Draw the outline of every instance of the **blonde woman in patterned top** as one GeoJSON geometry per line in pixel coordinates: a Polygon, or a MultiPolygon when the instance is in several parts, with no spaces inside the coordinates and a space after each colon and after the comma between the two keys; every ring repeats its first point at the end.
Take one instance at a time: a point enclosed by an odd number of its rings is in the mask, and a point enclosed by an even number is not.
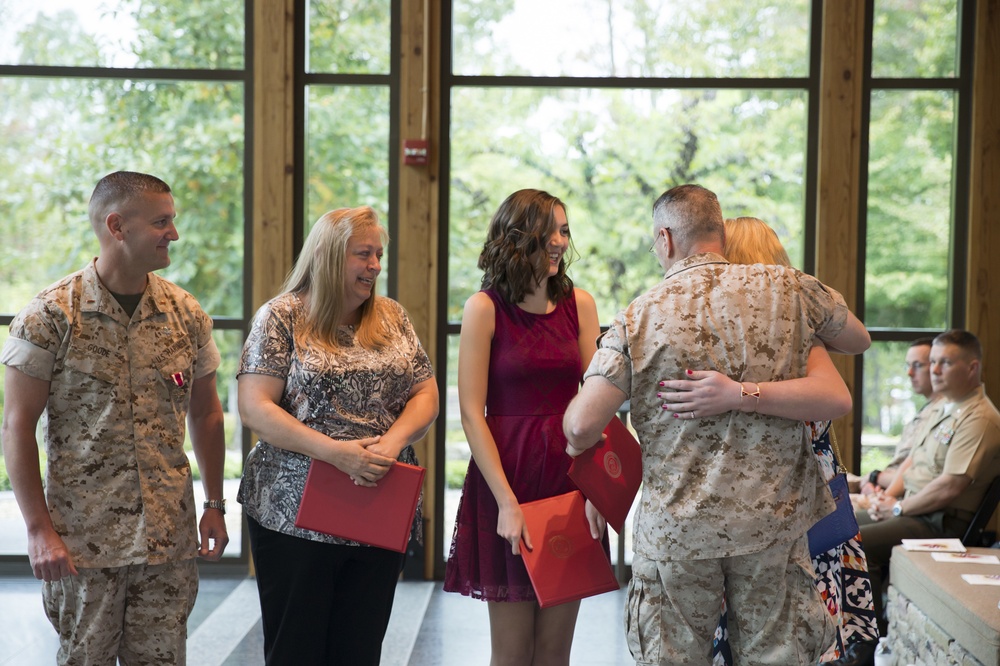
{"type": "MultiPolygon", "coordinates": [[[[238,378],[240,414],[245,424],[261,437],[247,459],[238,498],[246,511],[262,612],[266,664],[312,664],[377,665],[404,554],[296,527],[294,523],[311,460],[322,460],[349,474],[356,484],[374,487],[395,461],[417,463],[412,444],[422,437],[438,414],[438,393],[430,363],[401,305],[375,293],[387,234],[370,206],[330,211],[317,220],[281,293],[258,310],[243,352],[238,378]]],[[[419,539],[420,509],[414,521],[414,536],[419,539]]]]}

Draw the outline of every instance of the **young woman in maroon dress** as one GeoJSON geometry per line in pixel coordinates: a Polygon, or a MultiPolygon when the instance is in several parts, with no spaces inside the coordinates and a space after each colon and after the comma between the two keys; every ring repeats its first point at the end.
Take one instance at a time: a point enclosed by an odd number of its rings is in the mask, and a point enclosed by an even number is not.
{"type": "MultiPolygon", "coordinates": [[[[561,419],[596,349],[599,326],[595,302],[590,294],[574,287],[566,272],[565,254],[570,250],[570,234],[564,204],[552,195],[538,190],[520,190],[506,198],[492,219],[478,265],[484,272],[481,291],[469,297],[464,309],[458,359],[458,384],[462,424],[473,455],[464,485],[443,589],[488,601],[492,652],[491,664],[568,664],[579,601],[540,609],[518,549],[521,537],[529,547],[533,546],[518,504],[560,494],[576,489],[566,474],[570,465],[561,419]]],[[[595,514],[588,502],[588,515],[595,514]]]]}

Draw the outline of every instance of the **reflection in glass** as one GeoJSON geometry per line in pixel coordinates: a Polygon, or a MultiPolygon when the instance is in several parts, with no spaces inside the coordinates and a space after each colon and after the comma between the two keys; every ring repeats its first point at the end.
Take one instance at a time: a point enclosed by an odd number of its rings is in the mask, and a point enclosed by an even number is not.
{"type": "Polygon", "coordinates": [[[909,0],[875,0],[874,6],[872,44],[872,76],[878,78],[940,78],[957,76],[958,32],[958,0],[923,0],[916,2],[909,0]]]}
{"type": "Polygon", "coordinates": [[[944,328],[947,321],[949,285],[949,252],[952,224],[955,94],[945,91],[901,91],[877,90],[872,93],[871,110],[865,285],[865,321],[869,327],[944,328]]]}
{"type": "Polygon", "coordinates": [[[390,30],[391,0],[309,0],[307,17],[308,55],[307,71],[315,73],[358,73],[387,74],[390,70],[390,30]]]}
{"type": "Polygon", "coordinates": [[[914,392],[906,370],[905,355],[910,346],[910,342],[874,342],[863,357],[862,418],[862,448],[861,475],[866,474],[874,469],[883,469],[892,459],[903,428],[926,402],[924,397],[914,392]]]}
{"type": "Polygon", "coordinates": [[[0,2],[0,64],[95,67],[152,68],[242,69],[244,65],[245,4],[244,0],[201,0],[197,2],[154,2],[139,0],[46,0],[42,2],[0,2]]]}
{"type": "Polygon", "coordinates": [[[566,202],[571,233],[579,259],[568,271],[576,283],[596,296],[601,323],[608,323],[619,309],[662,277],[662,270],[647,251],[651,241],[651,205],[664,190],[681,183],[697,182],[717,192],[726,216],[751,215],[763,218],[777,230],[795,264],[801,266],[803,253],[807,95],[799,90],[662,90],[520,89],[492,88],[454,88],[451,115],[451,143],[448,320],[459,321],[465,299],[480,287],[481,273],[476,265],[490,218],[504,197],[517,189],[529,187],[545,189],[566,202]]]}
{"type": "Polygon", "coordinates": [[[0,312],[15,313],[40,289],[85,266],[99,250],[87,216],[87,203],[97,181],[112,170],[127,169],[153,173],[171,185],[178,215],[176,223],[180,239],[170,246],[172,264],[159,273],[194,294],[210,315],[243,317],[243,166],[244,152],[243,85],[211,82],[163,82],[99,79],[41,79],[16,77],[0,79],[0,174],[0,214],[4,221],[0,228],[0,312]]]}
{"type": "Polygon", "coordinates": [[[456,0],[453,4],[454,74],[496,76],[506,75],[629,77],[799,77],[808,76],[810,13],[809,0],[725,0],[711,3],[682,0],[646,0],[631,2],[611,2],[607,0],[517,0],[503,3],[456,0]]]}
{"type": "MultiPolygon", "coordinates": [[[[331,209],[368,205],[376,210],[383,224],[388,228],[389,172],[389,86],[311,86],[307,88],[306,167],[306,215],[304,235],[308,234],[315,220],[331,209]]],[[[378,282],[379,293],[385,294],[392,243],[391,238],[382,262],[382,272],[378,282]]]]}

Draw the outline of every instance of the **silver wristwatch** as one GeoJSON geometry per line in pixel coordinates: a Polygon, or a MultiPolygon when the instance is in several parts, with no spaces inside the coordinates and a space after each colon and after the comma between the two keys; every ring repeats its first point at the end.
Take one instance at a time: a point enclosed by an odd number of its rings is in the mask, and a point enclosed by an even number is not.
{"type": "Polygon", "coordinates": [[[220,510],[224,515],[226,511],[225,504],[226,506],[226,499],[211,499],[205,501],[203,507],[205,509],[215,509],[220,510]]]}
{"type": "Polygon", "coordinates": [[[903,511],[902,510],[901,501],[896,501],[892,508],[892,514],[894,517],[898,517],[902,515],[903,511]]]}

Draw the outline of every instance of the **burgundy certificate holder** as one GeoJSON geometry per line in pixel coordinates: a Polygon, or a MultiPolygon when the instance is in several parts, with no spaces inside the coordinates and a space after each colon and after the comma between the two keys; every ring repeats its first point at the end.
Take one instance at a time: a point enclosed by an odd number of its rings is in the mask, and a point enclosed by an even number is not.
{"type": "Polygon", "coordinates": [[[642,481],[642,454],[638,442],[622,421],[617,416],[612,418],[604,432],[607,438],[574,458],[568,474],[586,498],[590,500],[612,528],[618,533],[622,533],[626,519],[642,481]]]}
{"type": "Polygon", "coordinates": [[[585,500],[578,490],[565,494],[521,504],[525,522],[535,550],[529,551],[522,539],[520,545],[521,553],[540,607],[544,608],[619,589],[619,585],[603,547],[602,540],[592,538],[585,512],[585,500]]]}
{"type": "Polygon", "coordinates": [[[295,523],[297,527],[320,532],[399,552],[405,553],[425,472],[424,468],[400,462],[394,463],[374,488],[355,485],[348,474],[325,462],[314,459],[311,464],[295,523]]]}

